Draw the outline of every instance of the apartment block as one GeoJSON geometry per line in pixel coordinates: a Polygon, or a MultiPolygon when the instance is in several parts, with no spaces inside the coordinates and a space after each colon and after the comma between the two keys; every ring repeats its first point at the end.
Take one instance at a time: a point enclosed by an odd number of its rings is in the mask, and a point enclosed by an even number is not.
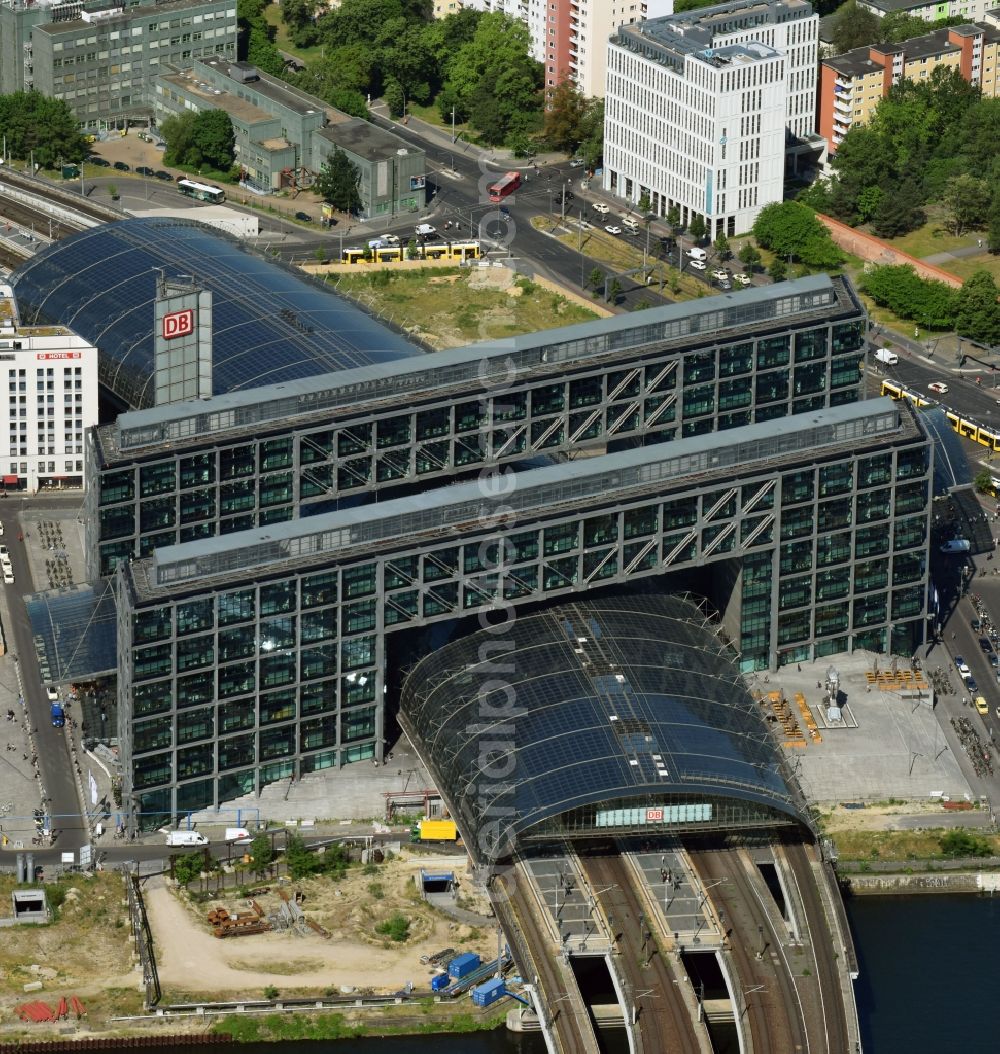
{"type": "Polygon", "coordinates": [[[984,96],[995,97],[1000,87],[998,76],[998,59],[1000,55],[1000,30],[990,24],[969,24],[941,29],[896,45],[869,45],[821,61],[818,109],[820,134],[827,140],[830,154],[834,153],[851,127],[867,124],[879,102],[887,95],[891,87],[906,79],[917,82],[927,79],[936,68],[943,67],[957,70],[964,79],[981,89],[984,96]]]}
{"type": "Polygon", "coordinates": [[[818,18],[805,0],[740,0],[619,28],[609,45],[605,120],[604,189],[634,204],[648,194],[652,212],[661,217],[676,205],[686,225],[696,214],[704,217],[711,236],[746,232],[766,204],[782,200],[785,174],[803,159],[819,160],[823,140],[814,134],[818,18]]]}
{"type": "MultiPolygon", "coordinates": [[[[649,0],[645,2],[630,0],[465,0],[457,6],[480,10],[502,12],[525,23],[531,33],[533,58],[545,65],[545,87],[550,90],[567,77],[573,80],[585,96],[603,96],[605,92],[607,40],[618,27],[674,13],[674,0],[649,0]]],[[[452,8],[442,0],[435,4],[435,16],[440,6],[443,14],[452,13],[452,8]]]]}
{"type": "Polygon", "coordinates": [[[960,17],[974,21],[984,19],[987,13],[996,8],[995,0],[930,0],[858,0],[858,6],[882,17],[891,13],[901,12],[932,22],[943,18],[960,17]]]}

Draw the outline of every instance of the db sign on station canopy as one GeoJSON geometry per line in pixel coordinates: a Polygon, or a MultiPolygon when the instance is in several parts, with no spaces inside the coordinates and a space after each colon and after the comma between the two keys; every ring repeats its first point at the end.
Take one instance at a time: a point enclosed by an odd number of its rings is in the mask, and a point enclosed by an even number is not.
{"type": "Polygon", "coordinates": [[[191,335],[194,331],[194,309],[187,309],[164,314],[162,321],[162,335],[164,339],[169,339],[191,335]]]}

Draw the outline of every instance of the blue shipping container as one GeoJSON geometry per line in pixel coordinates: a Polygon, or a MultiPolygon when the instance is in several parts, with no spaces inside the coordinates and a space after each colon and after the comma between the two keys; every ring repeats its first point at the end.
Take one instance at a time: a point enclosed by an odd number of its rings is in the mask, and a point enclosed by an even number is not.
{"type": "Polygon", "coordinates": [[[475,953],[469,952],[458,956],[451,961],[448,966],[448,973],[452,978],[460,979],[475,971],[481,964],[481,959],[479,955],[475,953]]]}
{"type": "Polygon", "coordinates": [[[474,1005],[482,1007],[488,1006],[504,996],[506,992],[503,979],[499,978],[494,978],[477,987],[472,990],[472,998],[474,1005]]]}
{"type": "Polygon", "coordinates": [[[438,991],[442,990],[448,986],[450,981],[448,974],[444,973],[433,975],[431,982],[431,987],[433,991],[438,991]]]}

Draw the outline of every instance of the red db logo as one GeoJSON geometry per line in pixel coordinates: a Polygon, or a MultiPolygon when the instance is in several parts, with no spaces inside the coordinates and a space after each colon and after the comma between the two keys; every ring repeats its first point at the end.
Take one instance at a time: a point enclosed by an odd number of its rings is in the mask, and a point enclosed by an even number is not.
{"type": "Polygon", "coordinates": [[[189,335],[194,332],[194,313],[193,309],[188,309],[165,314],[162,321],[162,335],[165,340],[189,335]]]}

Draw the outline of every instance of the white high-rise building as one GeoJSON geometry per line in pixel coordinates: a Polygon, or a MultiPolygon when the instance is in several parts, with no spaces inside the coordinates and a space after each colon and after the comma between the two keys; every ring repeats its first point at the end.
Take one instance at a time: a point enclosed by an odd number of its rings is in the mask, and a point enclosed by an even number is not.
{"type": "Polygon", "coordinates": [[[21,325],[11,287],[0,283],[0,379],[6,378],[7,401],[0,403],[0,493],[34,493],[40,490],[84,487],[84,431],[98,422],[98,349],[64,327],[21,325]]]}
{"type": "Polygon", "coordinates": [[[605,118],[604,189],[635,204],[648,194],[651,212],[663,217],[676,204],[686,226],[695,214],[704,217],[711,237],[748,231],[765,205],[782,200],[787,157],[794,163],[800,153],[818,154],[822,144],[814,132],[818,19],[807,0],[737,0],[726,4],[620,27],[609,45],[605,118]]]}

